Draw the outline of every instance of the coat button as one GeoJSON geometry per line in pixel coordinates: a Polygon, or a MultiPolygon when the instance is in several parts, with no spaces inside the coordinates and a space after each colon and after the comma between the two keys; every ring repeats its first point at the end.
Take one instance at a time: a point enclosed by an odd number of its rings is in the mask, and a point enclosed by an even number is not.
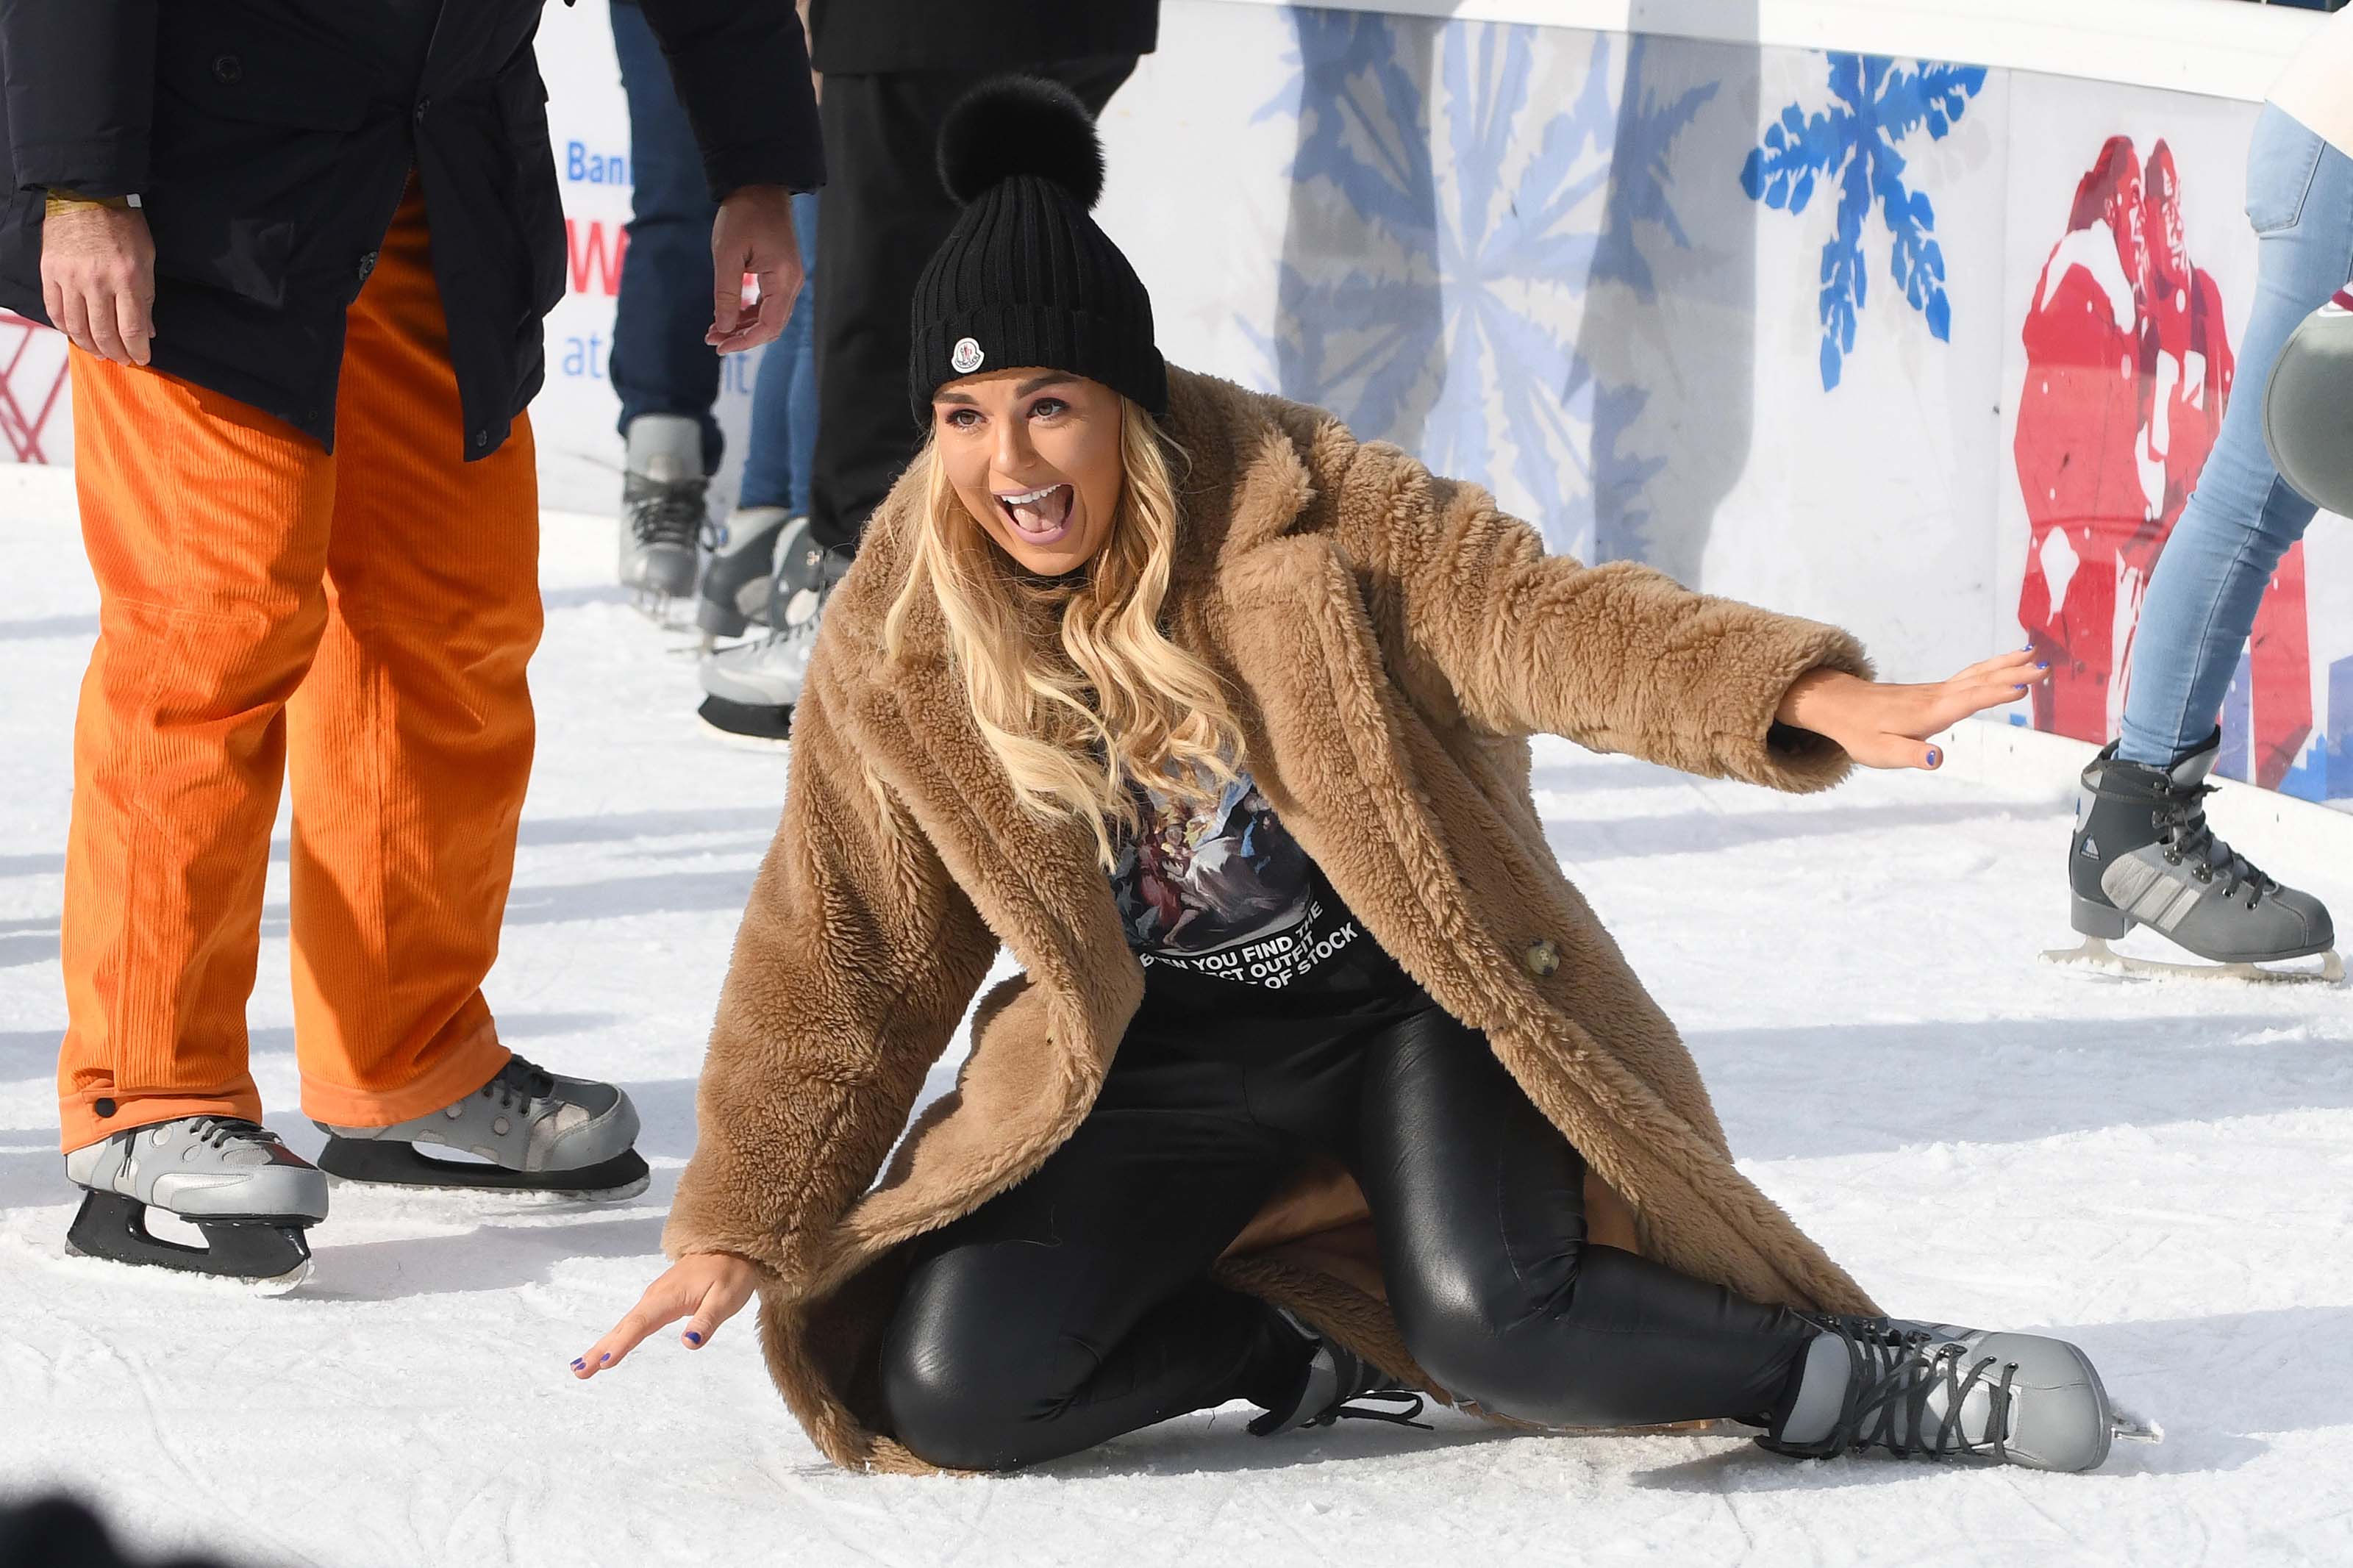
{"type": "Polygon", "coordinates": [[[474,447],[478,448],[487,447],[490,440],[490,432],[486,427],[471,432],[471,440],[474,447]]]}
{"type": "Polygon", "coordinates": [[[414,118],[421,122],[427,115],[432,101],[429,96],[419,97],[414,107],[414,118]]]}
{"type": "Polygon", "coordinates": [[[1522,956],[1523,966],[1532,975],[1540,978],[1553,974],[1559,967],[1560,959],[1557,946],[1549,940],[1541,939],[1528,944],[1522,956]]]}
{"type": "Polygon", "coordinates": [[[117,1102],[112,1098],[101,1098],[93,1102],[93,1110],[96,1115],[101,1119],[110,1118],[115,1115],[118,1110],[117,1102]]]}
{"type": "Polygon", "coordinates": [[[364,283],[370,277],[378,259],[378,252],[372,251],[364,254],[360,259],[357,268],[357,279],[364,283]]]}
{"type": "Polygon", "coordinates": [[[224,83],[235,83],[242,79],[242,65],[239,58],[232,54],[222,54],[212,62],[212,69],[216,79],[224,83]]]}

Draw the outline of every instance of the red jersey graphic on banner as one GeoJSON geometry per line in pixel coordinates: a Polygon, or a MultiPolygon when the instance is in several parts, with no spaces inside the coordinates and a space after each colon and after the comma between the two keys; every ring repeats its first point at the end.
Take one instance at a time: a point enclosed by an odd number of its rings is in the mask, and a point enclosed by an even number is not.
{"type": "Polygon", "coordinates": [[[61,403],[67,382],[64,340],[41,324],[11,312],[0,311],[0,439],[5,439],[8,459],[20,463],[45,463],[51,460],[47,438],[51,417],[61,403]]]}
{"type": "MultiPolygon", "coordinates": [[[[2218,284],[2189,258],[2184,237],[2179,177],[2169,148],[2158,141],[2144,168],[2128,137],[2111,137],[2078,186],[2067,230],[2045,263],[2022,331],[2027,364],[2013,449],[2031,532],[2018,615],[2031,642],[2052,664],[2052,679],[2032,695],[2036,727],[2096,742],[2115,736],[2123,709],[2138,609],[2151,572],[2220,431],[2234,369],[2218,284]]],[[[2301,546],[2287,557],[2263,605],[2253,640],[2255,776],[2276,785],[2311,729],[2301,546]]]]}

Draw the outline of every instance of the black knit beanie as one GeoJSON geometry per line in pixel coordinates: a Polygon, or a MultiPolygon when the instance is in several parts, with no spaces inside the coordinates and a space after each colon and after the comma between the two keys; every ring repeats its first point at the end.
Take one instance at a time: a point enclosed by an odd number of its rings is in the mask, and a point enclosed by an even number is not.
{"type": "Polygon", "coordinates": [[[965,210],[916,285],[913,302],[910,393],[919,420],[928,424],[933,395],[944,383],[987,369],[1036,366],[1069,372],[1104,384],[1159,416],[1166,412],[1166,367],[1155,344],[1150,299],[1132,266],[1087,213],[1101,192],[1104,163],[1092,120],[1076,96],[1060,83],[1010,75],[980,84],[958,102],[944,121],[938,150],[940,177],[965,210]]]}

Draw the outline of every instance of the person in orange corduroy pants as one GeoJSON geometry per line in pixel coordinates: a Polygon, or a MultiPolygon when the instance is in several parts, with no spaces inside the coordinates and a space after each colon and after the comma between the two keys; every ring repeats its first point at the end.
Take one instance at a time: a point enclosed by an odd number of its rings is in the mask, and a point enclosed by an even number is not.
{"type": "Polygon", "coordinates": [[[495,958],[534,740],[525,668],[542,632],[534,447],[524,415],[495,452],[471,463],[419,188],[413,181],[347,319],[332,451],[271,415],[182,379],[76,350],[71,369],[79,511],[100,598],[100,633],[79,695],[62,951],[70,1020],[59,1066],[60,1120],[69,1176],[90,1191],[69,1239],[102,1256],[294,1283],[309,1271],[300,1230],[326,1214],[324,1178],[259,1125],[262,1102],[248,1068],[245,1008],[255,977],[271,832],[282,783],[292,781],[290,937],[302,1110],[334,1136],[321,1168],[359,1179],[625,1194],[643,1188],[635,1110],[615,1087],[543,1073],[503,1047],[480,985],[495,958]],[[157,1240],[143,1225],[146,1205],[171,1207],[206,1228],[207,1250],[157,1240]],[[417,1143],[454,1144],[489,1162],[470,1166],[425,1159],[417,1143]]]}
{"type": "Polygon", "coordinates": [[[259,1121],[261,1101],[248,1068],[245,1005],[254,980],[270,835],[284,774],[292,778],[291,945],[303,1110],[322,1121],[391,1124],[467,1096],[508,1058],[479,986],[494,959],[534,739],[525,667],[540,635],[535,463],[526,415],[499,452],[469,464],[420,200],[412,187],[349,320],[334,452],[247,405],[147,369],[72,355],[77,479],[87,551],[100,590],[100,633],[80,692],[62,939],[70,1020],[58,1073],[64,1147],[78,1148],[122,1127],[206,1112],[259,1121]]]}

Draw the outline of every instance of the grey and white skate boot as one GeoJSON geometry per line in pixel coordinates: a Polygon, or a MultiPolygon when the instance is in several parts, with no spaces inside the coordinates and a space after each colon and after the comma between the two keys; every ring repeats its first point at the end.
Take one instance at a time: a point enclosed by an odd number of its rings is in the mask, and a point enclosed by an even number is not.
{"type": "Polygon", "coordinates": [[[2105,1462],[2116,1436],[2140,1434],[2116,1415],[2094,1366],[2079,1348],[2058,1339],[1881,1318],[1828,1316],[1808,1318],[1824,1331],[1810,1346],[1792,1407],[1760,1446],[1796,1458],[1827,1458],[1845,1451],[1875,1448],[1904,1458],[1970,1458],[2056,1471],[2088,1471],[2105,1462]]]}
{"type": "Polygon", "coordinates": [[[779,540],[772,593],[776,607],[768,637],[704,656],[697,674],[707,698],[697,711],[706,724],[730,738],[778,745],[788,738],[792,710],[797,704],[816,644],[824,608],[833,588],[849,569],[849,558],[809,541],[806,518],[796,521],[779,540]]]}
{"type": "Polygon", "coordinates": [[[2122,760],[2112,742],[2083,772],[2070,854],[2071,925],[2086,939],[2080,947],[2045,954],[2055,962],[2087,962],[2132,972],[2225,974],[2246,978],[2342,980],[2329,912],[2318,900],[2264,875],[2212,832],[2202,804],[2215,788],[2206,782],[2221,745],[2219,729],[2207,743],[2167,770],[2122,760]],[[2137,925],[2152,929],[2214,966],[2167,964],[2112,953],[2105,944],[2137,925]],[[2257,965],[2323,954],[2319,969],[2266,970],[2257,965]]]}
{"type": "Polygon", "coordinates": [[[327,1183],[320,1171],[286,1148],[277,1135],[247,1120],[198,1114],[127,1130],[67,1153],[67,1175],[87,1192],[69,1232],[69,1248],[81,1255],[252,1281],[276,1290],[291,1289],[308,1277],[311,1264],[304,1232],[328,1214],[327,1183]],[[152,1205],[195,1225],[207,1244],[201,1247],[156,1238],[148,1230],[144,1213],[152,1205]]]}
{"type": "Polygon", "coordinates": [[[807,518],[791,518],[782,507],[738,508],[716,531],[709,557],[703,566],[696,614],[697,626],[710,637],[743,636],[750,625],[771,625],[778,542],[790,529],[806,531],[807,518]]]}
{"type": "Polygon", "coordinates": [[[1278,1310],[1288,1327],[1304,1341],[1311,1353],[1287,1396],[1248,1425],[1253,1436],[1269,1436],[1294,1430],[1330,1426],[1341,1419],[1369,1419],[1402,1426],[1424,1426],[1414,1419],[1423,1409],[1424,1398],[1414,1390],[1395,1386],[1398,1381],[1336,1342],[1324,1337],[1287,1310],[1278,1310]],[[1399,1409],[1387,1410],[1366,1407],[1365,1401],[1395,1404],[1399,1409]]]}
{"type": "Polygon", "coordinates": [[[385,1127],[365,1128],[315,1123],[330,1135],[319,1168],[338,1179],[406,1186],[533,1193],[606,1199],[633,1197],[649,1184],[649,1167],[633,1148],[640,1121],[627,1094],[611,1084],[554,1076],[515,1056],[480,1090],[441,1110],[385,1127]],[[433,1158],[419,1146],[430,1144],[478,1156],[480,1163],[433,1158]]]}
{"type": "Polygon", "coordinates": [[[651,600],[681,597],[694,592],[699,545],[709,525],[701,427],[696,420],[682,416],[642,415],[628,423],[617,566],[619,583],[651,600]]]}

